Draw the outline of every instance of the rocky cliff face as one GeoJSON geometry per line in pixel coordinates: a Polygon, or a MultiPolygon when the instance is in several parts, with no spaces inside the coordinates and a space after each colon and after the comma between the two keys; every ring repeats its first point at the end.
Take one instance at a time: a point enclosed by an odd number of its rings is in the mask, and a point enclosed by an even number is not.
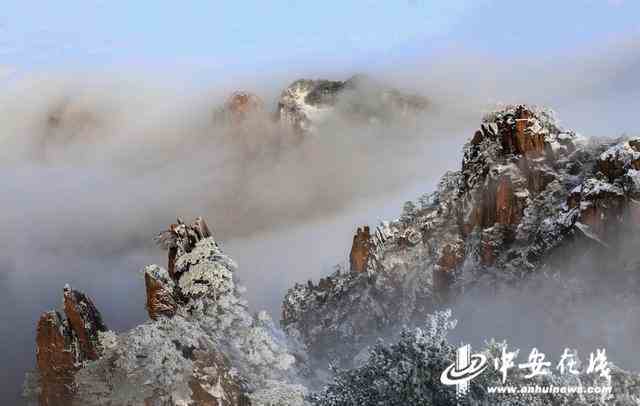
{"type": "Polygon", "coordinates": [[[300,133],[310,133],[319,126],[331,119],[339,118],[362,123],[376,123],[398,119],[407,120],[428,107],[428,102],[425,98],[415,95],[405,94],[395,89],[389,88],[365,76],[357,75],[345,81],[315,80],[302,79],[294,82],[283,91],[278,102],[278,115],[281,122],[290,126],[300,133]]]}
{"type": "Polygon", "coordinates": [[[50,311],[42,314],[38,323],[36,341],[37,348],[36,355],[38,369],[40,373],[40,404],[44,406],[53,406],[68,405],[76,391],[74,383],[74,375],[84,362],[96,360],[102,352],[99,338],[101,333],[107,331],[100,314],[90,299],[83,294],[70,288],[67,284],[64,289],[63,299],[65,319],[56,311],[50,311]]]}
{"type": "MultiPolygon", "coordinates": [[[[563,278],[554,268],[571,260],[573,246],[588,247],[595,258],[616,255],[621,245],[637,244],[637,239],[625,239],[626,231],[636,235],[640,219],[640,139],[588,140],[560,127],[550,111],[530,106],[507,106],[485,116],[478,130],[464,146],[461,170],[444,174],[435,192],[421,196],[416,202],[407,202],[399,219],[359,228],[354,236],[348,269],[339,268],[316,284],[297,285],[288,291],[283,304],[281,331],[264,312],[250,314],[240,286],[234,281],[235,262],[223,253],[203,219],[187,224],[179,220],[155,238],[168,254],[167,268],[152,264],[144,269],[149,321],[123,334],[108,331],[96,307],[86,295],[64,287],[64,319],[55,311],[43,313],[37,327],[37,374],[25,384],[33,400],[43,406],[72,405],[303,405],[307,389],[301,383],[315,361],[324,368],[327,360],[361,364],[365,345],[403,325],[419,324],[426,315],[476,290],[490,288],[492,293],[547,272],[563,278]]],[[[306,103],[338,106],[347,82],[304,84],[306,103]]],[[[634,275],[617,293],[622,297],[615,305],[626,306],[625,294],[637,295],[640,279],[634,275]]],[[[569,293],[571,300],[551,306],[570,306],[576,295],[567,278],[559,285],[569,293]]],[[[638,276],[640,258],[623,267],[638,276]]],[[[613,266],[602,263],[603,278],[611,278],[613,266]]],[[[628,393],[636,387],[637,376],[624,388],[628,393]]],[[[249,103],[250,98],[239,97],[237,104],[249,103]]],[[[583,290],[580,294],[587,297],[596,290],[583,290]]],[[[340,387],[342,393],[354,392],[350,387],[340,387]]]]}
{"type": "Polygon", "coordinates": [[[37,341],[38,379],[26,383],[40,386],[39,390],[32,387],[29,393],[39,394],[37,401],[43,406],[71,405],[186,405],[236,406],[282,404],[300,405],[306,390],[296,383],[297,370],[306,357],[276,327],[264,311],[252,317],[233,277],[236,264],[221,251],[203,219],[198,219],[189,225],[179,221],[157,237],[157,241],[169,252],[169,270],[156,265],[146,266],[144,273],[147,295],[147,309],[152,320],[124,333],[116,334],[106,329],[93,303],[82,293],[65,288],[64,301],[67,319],[63,321],[56,311],[43,314],[39,323],[37,341]]]}
{"type": "Polygon", "coordinates": [[[561,128],[550,111],[534,107],[520,105],[507,107],[487,115],[478,130],[464,147],[461,170],[445,174],[434,193],[422,196],[417,202],[406,202],[401,219],[380,224],[371,233],[368,228],[359,229],[355,236],[351,254],[351,270],[340,270],[316,284],[298,285],[289,290],[284,300],[282,326],[291,333],[302,337],[314,357],[351,358],[365,344],[384,331],[396,330],[405,324],[411,324],[436,308],[451,303],[464,291],[486,285],[492,288],[515,283],[551,263],[555,253],[564,247],[579,243],[602,249],[611,245],[623,229],[633,230],[638,224],[637,200],[639,195],[638,144],[637,140],[599,141],[587,140],[572,132],[561,128]]]}

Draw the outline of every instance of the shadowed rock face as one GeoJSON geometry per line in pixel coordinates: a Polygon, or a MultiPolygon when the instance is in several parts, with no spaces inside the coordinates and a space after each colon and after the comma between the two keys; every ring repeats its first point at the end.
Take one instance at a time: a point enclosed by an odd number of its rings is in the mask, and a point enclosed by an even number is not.
{"type": "Polygon", "coordinates": [[[371,239],[370,230],[368,226],[363,227],[365,228],[358,228],[356,233],[353,239],[353,243],[350,254],[350,260],[351,272],[361,273],[366,271],[367,264],[370,253],[371,239]]]}
{"type": "Polygon", "coordinates": [[[177,310],[177,301],[174,292],[174,283],[167,274],[163,274],[159,268],[153,270],[149,269],[144,273],[146,292],[146,308],[150,318],[156,320],[161,316],[170,317],[174,316],[177,310]]]}
{"type": "Polygon", "coordinates": [[[91,300],[82,293],[74,290],[67,286],[64,290],[64,310],[70,327],[77,337],[79,345],[80,357],[84,360],[93,360],[97,359],[99,355],[98,348],[99,346],[98,333],[107,331],[107,328],[102,321],[101,315],[91,300]]]}
{"type": "Polygon", "coordinates": [[[422,196],[417,203],[406,204],[401,219],[383,223],[371,231],[361,228],[356,233],[351,253],[351,272],[339,272],[327,277],[332,283],[297,285],[288,291],[283,304],[283,327],[301,336],[314,355],[342,347],[345,360],[385,328],[395,329],[455,299],[462,287],[472,284],[479,286],[495,277],[494,285],[527,276],[546,263],[558,249],[581,241],[601,247],[611,245],[622,228],[638,227],[640,187],[640,153],[638,140],[590,141],[558,126],[551,111],[519,104],[487,114],[478,130],[464,147],[461,170],[444,174],[435,193],[422,196]],[[364,263],[368,272],[361,273],[364,263]]]}
{"type": "Polygon", "coordinates": [[[278,102],[278,116],[281,123],[291,127],[298,133],[306,133],[313,132],[317,126],[322,124],[328,120],[338,117],[349,121],[362,123],[381,122],[387,122],[395,120],[408,120],[428,108],[429,103],[425,98],[415,95],[406,94],[378,83],[363,75],[357,75],[345,81],[315,80],[301,79],[294,82],[283,91],[278,102]]]}
{"type": "Polygon", "coordinates": [[[76,348],[73,344],[73,335],[57,312],[53,311],[42,314],[37,326],[36,348],[37,366],[40,372],[41,391],[40,400],[40,406],[55,406],[68,404],[71,397],[71,390],[73,383],[73,377],[77,368],[76,363],[78,356],[75,352],[76,348]]]}
{"type": "Polygon", "coordinates": [[[36,341],[36,355],[41,384],[40,405],[45,406],[69,405],[75,391],[74,382],[74,376],[77,370],[81,367],[83,362],[97,359],[101,351],[98,334],[107,330],[98,311],[91,300],[83,294],[66,286],[64,290],[64,310],[67,320],[63,320],[59,313],[55,311],[50,311],[43,314],[38,323],[36,341]]]}

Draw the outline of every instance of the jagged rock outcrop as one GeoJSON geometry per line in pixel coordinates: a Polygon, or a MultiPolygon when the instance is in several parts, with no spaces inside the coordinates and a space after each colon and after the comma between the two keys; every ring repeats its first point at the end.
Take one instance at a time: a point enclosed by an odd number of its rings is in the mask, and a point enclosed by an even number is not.
{"type": "Polygon", "coordinates": [[[101,315],[91,300],[81,292],[72,289],[68,286],[64,287],[64,311],[67,317],[68,324],[77,337],[79,354],[82,360],[94,360],[98,358],[99,354],[99,332],[107,331],[107,326],[103,323],[101,315]]]}
{"type": "Polygon", "coordinates": [[[429,104],[425,98],[415,95],[409,95],[382,85],[363,75],[357,75],[345,81],[315,80],[301,79],[294,82],[283,91],[278,102],[278,116],[280,121],[300,133],[313,132],[315,128],[336,115],[351,121],[370,122],[388,121],[396,118],[407,119],[426,109],[429,104]]]}
{"type": "Polygon", "coordinates": [[[216,110],[214,114],[214,120],[218,123],[224,125],[229,125],[233,127],[238,127],[242,125],[247,121],[253,118],[266,118],[265,105],[262,99],[252,93],[244,91],[236,91],[227,98],[223,106],[216,110]]]}
{"type": "Polygon", "coordinates": [[[179,218],[176,224],[171,224],[168,229],[156,237],[158,244],[168,251],[168,270],[155,265],[146,267],[144,275],[147,298],[146,307],[150,317],[154,320],[161,316],[171,317],[177,313],[178,304],[186,302],[186,298],[179,287],[180,280],[186,270],[185,266],[175,267],[178,257],[192,251],[195,246],[199,241],[212,237],[206,222],[199,216],[191,225],[187,225],[179,218]]]}
{"type": "Polygon", "coordinates": [[[284,298],[282,326],[288,331],[301,337],[313,355],[319,357],[325,353],[334,358],[349,358],[382,331],[396,330],[400,325],[412,323],[439,306],[449,303],[463,290],[488,285],[494,290],[501,284],[510,284],[525,277],[554,259],[554,253],[562,247],[583,242],[603,248],[609,246],[623,229],[637,226],[639,173],[636,169],[640,155],[637,140],[588,140],[560,127],[550,111],[535,107],[521,105],[506,107],[487,115],[478,130],[464,147],[461,171],[445,173],[434,192],[423,196],[416,203],[408,202],[400,219],[377,226],[370,237],[359,230],[355,236],[351,257],[352,269],[360,271],[364,262],[367,272],[338,272],[328,277],[331,283],[295,285],[284,298]]]}
{"type": "Polygon", "coordinates": [[[265,406],[274,404],[301,405],[307,389],[298,383],[298,369],[306,358],[302,347],[279,331],[265,311],[252,316],[241,294],[242,289],[234,282],[235,262],[222,252],[202,217],[187,225],[181,219],[157,236],[156,241],[168,251],[169,271],[157,265],[146,266],[144,274],[147,296],[147,308],[151,320],[127,332],[118,334],[106,330],[95,307],[87,297],[78,292],[65,288],[65,311],[68,319],[63,321],[56,312],[45,313],[38,324],[38,379],[27,379],[26,386],[39,384],[40,388],[27,388],[26,393],[40,394],[40,405],[98,405],[265,406]]]}
{"type": "Polygon", "coordinates": [[[44,406],[68,405],[75,392],[74,379],[75,373],[85,362],[97,359],[101,352],[99,340],[99,334],[107,330],[99,312],[91,300],[82,293],[72,289],[67,285],[64,289],[63,300],[66,320],[56,311],[50,311],[43,314],[38,321],[36,341],[36,353],[37,365],[40,376],[40,394],[39,405],[44,406]]]}
{"type": "Polygon", "coordinates": [[[257,95],[246,92],[235,92],[229,97],[225,103],[225,110],[228,111],[231,116],[232,121],[238,123],[246,119],[248,115],[263,112],[264,110],[264,103],[257,95]]]}
{"type": "MultiPolygon", "coordinates": [[[[639,226],[640,140],[590,141],[560,128],[548,110],[524,106],[509,106],[487,115],[470,141],[464,146],[461,170],[444,174],[435,192],[421,197],[417,202],[406,202],[400,219],[358,229],[353,239],[349,269],[339,268],[317,284],[296,285],[285,295],[281,322],[288,336],[278,329],[264,311],[252,316],[233,276],[237,265],[223,253],[203,218],[186,225],[181,219],[157,236],[157,242],[169,252],[167,269],[154,265],[145,267],[146,305],[151,320],[121,334],[108,331],[92,301],[82,294],[65,287],[64,298],[65,320],[56,311],[43,314],[38,324],[37,345],[38,379],[27,381],[27,385],[38,385],[40,405],[255,405],[303,406],[306,389],[300,382],[301,371],[308,371],[307,349],[324,368],[327,360],[343,363],[362,360],[365,345],[405,324],[410,325],[435,309],[482,286],[490,286],[494,291],[543,269],[547,272],[555,251],[569,244],[586,243],[601,251],[616,245],[620,230],[639,226]]],[[[343,95],[339,85],[328,83],[310,97],[314,104],[339,103],[343,95]]]]}
{"type": "Polygon", "coordinates": [[[370,248],[372,244],[369,226],[366,226],[362,228],[358,228],[356,234],[354,235],[353,242],[350,254],[350,268],[351,272],[361,273],[366,271],[366,269],[370,253],[370,248]]]}
{"type": "Polygon", "coordinates": [[[159,267],[148,267],[144,275],[146,291],[146,308],[150,318],[155,320],[162,316],[171,317],[177,312],[178,300],[175,296],[175,284],[169,272],[159,267]]]}
{"type": "Polygon", "coordinates": [[[632,225],[640,225],[638,221],[638,186],[637,171],[640,166],[640,145],[638,140],[632,139],[616,143],[605,151],[598,157],[597,164],[598,173],[594,177],[587,179],[571,191],[571,195],[568,204],[574,209],[579,211],[578,224],[584,232],[597,238],[602,241],[610,241],[621,227],[632,225]]]}

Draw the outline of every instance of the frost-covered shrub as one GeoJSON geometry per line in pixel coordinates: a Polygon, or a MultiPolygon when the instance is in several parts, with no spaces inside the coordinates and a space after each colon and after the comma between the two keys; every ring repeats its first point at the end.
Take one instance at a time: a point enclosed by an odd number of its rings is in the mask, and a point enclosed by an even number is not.
{"type": "Polygon", "coordinates": [[[248,383],[251,389],[261,388],[269,381],[282,380],[283,384],[295,375],[294,370],[295,359],[289,351],[289,341],[282,331],[276,328],[272,320],[266,312],[260,312],[254,316],[249,311],[247,302],[242,296],[243,287],[235,284],[233,277],[236,266],[234,262],[223,254],[211,237],[199,241],[191,252],[180,256],[176,262],[176,268],[183,273],[178,282],[183,294],[193,297],[181,313],[216,340],[216,346],[231,358],[232,363],[248,383]]]}
{"type": "Polygon", "coordinates": [[[426,328],[404,329],[398,341],[392,344],[379,343],[370,349],[368,359],[359,367],[347,370],[335,370],[335,376],[323,390],[310,396],[309,401],[315,406],[345,406],[378,405],[393,406],[416,405],[430,406],[485,405],[518,406],[568,406],[609,405],[628,406],[640,404],[640,377],[623,371],[610,364],[611,379],[598,374],[574,375],[567,373],[560,375],[551,369],[549,375],[528,378],[529,370],[511,369],[505,381],[500,370],[493,367],[501,358],[503,351],[518,351],[507,348],[507,344],[491,340],[481,352],[486,358],[489,366],[479,375],[470,381],[468,394],[460,398],[456,396],[455,387],[443,385],[440,380],[441,373],[456,361],[456,347],[447,342],[447,333],[457,324],[450,319],[452,311],[448,310],[428,316],[426,328]],[[487,388],[503,385],[514,387],[547,386],[613,386],[612,394],[557,394],[545,393],[501,394],[489,393],[487,388]]]}
{"type": "Polygon", "coordinates": [[[371,348],[368,360],[360,367],[349,370],[336,370],[334,379],[320,392],[312,395],[309,400],[315,405],[330,406],[365,405],[455,405],[455,392],[440,383],[440,374],[455,358],[455,348],[446,341],[447,332],[455,326],[455,321],[450,320],[451,311],[434,313],[428,317],[426,328],[407,329],[402,332],[399,341],[388,346],[381,342],[371,348]]]}
{"type": "Polygon", "coordinates": [[[117,336],[111,332],[100,335],[100,344],[105,352],[103,357],[80,370],[76,377],[79,403],[88,406],[114,404],[146,404],[153,399],[153,404],[192,405],[203,397],[216,399],[223,404],[237,404],[238,399],[250,397],[253,405],[265,406],[280,405],[302,405],[306,391],[297,378],[298,366],[296,362],[305,356],[293,355],[291,349],[300,351],[296,343],[279,330],[265,311],[252,316],[242,295],[244,289],[234,282],[235,263],[222,252],[211,236],[199,240],[186,249],[179,238],[173,244],[178,247],[174,275],[170,276],[168,271],[156,265],[145,266],[145,272],[180,300],[172,317],[158,317],[117,336]]]}
{"type": "Polygon", "coordinates": [[[181,274],[179,281],[179,286],[183,294],[192,297],[207,295],[211,297],[216,298],[226,294],[234,290],[233,273],[237,267],[234,261],[222,253],[212,237],[208,237],[196,243],[195,247],[188,253],[178,256],[175,266],[178,273],[181,274]]]}
{"type": "Polygon", "coordinates": [[[251,394],[250,398],[253,406],[306,406],[305,397],[307,394],[307,390],[304,386],[296,384],[289,384],[278,381],[267,381],[265,386],[259,390],[251,394]]]}

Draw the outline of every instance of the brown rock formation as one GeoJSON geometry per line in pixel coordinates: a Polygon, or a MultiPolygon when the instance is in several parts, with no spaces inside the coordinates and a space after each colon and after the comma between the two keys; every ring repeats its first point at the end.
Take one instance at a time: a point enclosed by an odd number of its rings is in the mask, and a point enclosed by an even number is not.
{"type": "Polygon", "coordinates": [[[612,182],[626,173],[628,169],[640,170],[640,139],[632,139],[625,143],[617,149],[614,146],[613,151],[608,151],[600,157],[597,163],[598,169],[612,182]]]}
{"type": "Polygon", "coordinates": [[[622,226],[632,226],[638,223],[639,216],[635,201],[638,196],[638,190],[631,178],[635,177],[633,171],[637,171],[640,166],[640,140],[634,139],[627,141],[621,141],[611,146],[599,156],[596,165],[598,172],[594,177],[587,179],[577,188],[571,192],[567,202],[568,206],[580,209],[578,220],[584,225],[589,226],[588,231],[593,235],[602,240],[606,240],[617,234],[617,230],[622,226]]]}
{"type": "Polygon", "coordinates": [[[525,206],[526,197],[518,197],[516,194],[516,188],[510,175],[504,174],[495,179],[491,179],[486,186],[471,195],[471,206],[468,210],[469,215],[461,225],[461,230],[464,235],[468,235],[477,225],[482,229],[491,227],[495,224],[507,225],[515,227],[521,220],[525,206]]]}
{"type": "Polygon", "coordinates": [[[512,184],[510,178],[506,176],[504,176],[499,179],[496,191],[496,222],[500,224],[509,225],[517,224],[518,219],[520,215],[516,209],[515,198],[512,184]]]}
{"type": "Polygon", "coordinates": [[[77,369],[76,363],[78,358],[76,348],[73,344],[74,340],[73,334],[58,312],[51,311],[43,314],[38,322],[36,342],[37,350],[36,354],[37,366],[40,376],[41,389],[39,402],[40,406],[64,406],[70,404],[71,397],[73,392],[73,377],[77,369]]]}
{"type": "Polygon", "coordinates": [[[369,230],[357,229],[351,252],[351,271],[358,272],[366,263],[367,274],[331,275],[335,282],[320,290],[311,285],[297,285],[289,291],[283,305],[283,326],[300,334],[311,351],[326,352],[326,342],[334,341],[347,348],[344,343],[379,331],[381,325],[397,327],[406,320],[426,313],[467,290],[508,285],[518,278],[526,278],[538,269],[561,269],[558,264],[566,265],[567,253],[584,246],[610,250],[604,258],[612,258],[621,234],[628,237],[629,225],[640,225],[640,173],[635,167],[640,164],[640,139],[601,143],[583,138],[558,126],[551,111],[535,107],[508,106],[485,116],[480,128],[464,146],[461,171],[446,172],[433,193],[420,196],[416,204],[406,205],[400,219],[382,223],[372,232],[375,248],[368,246],[369,230]],[[420,238],[406,238],[416,233],[420,238]]]}
{"type": "Polygon", "coordinates": [[[601,238],[606,238],[610,233],[614,233],[624,223],[627,206],[627,198],[623,195],[605,191],[592,196],[585,197],[581,203],[581,210],[579,220],[584,224],[588,225],[593,233],[601,238]]]}
{"type": "Polygon", "coordinates": [[[234,92],[227,100],[224,105],[224,109],[228,114],[228,116],[232,124],[236,125],[240,124],[253,114],[264,112],[264,102],[257,96],[251,93],[239,91],[240,92],[234,92]]]}
{"type": "Polygon", "coordinates": [[[502,144],[506,152],[523,155],[527,157],[537,157],[545,154],[545,139],[543,134],[532,132],[532,126],[534,114],[525,107],[521,106],[516,109],[514,118],[515,122],[515,126],[503,127],[499,129],[502,136],[502,144]]]}
{"type": "MultiPolygon", "coordinates": [[[[461,195],[463,203],[458,214],[460,221],[459,225],[460,237],[468,237],[474,229],[479,232],[481,237],[478,255],[481,265],[493,266],[501,252],[515,240],[517,230],[524,218],[526,206],[558,178],[558,171],[554,166],[559,158],[565,157],[574,150],[573,133],[561,134],[561,130],[550,123],[550,117],[545,117],[544,113],[526,106],[514,106],[486,120],[476,132],[465,148],[465,154],[462,167],[463,186],[461,195]]],[[[446,283],[446,279],[440,276],[433,281],[446,283]]],[[[571,204],[578,205],[580,198],[576,197],[571,204]]]]}
{"type": "Polygon", "coordinates": [[[532,134],[530,131],[530,124],[528,116],[527,118],[516,119],[515,145],[517,153],[532,157],[543,155],[545,151],[545,145],[544,136],[541,134],[532,134]]]}
{"type": "Polygon", "coordinates": [[[145,280],[146,294],[146,308],[150,318],[155,320],[159,318],[160,316],[171,317],[175,315],[177,308],[177,303],[174,294],[172,281],[168,280],[157,274],[147,271],[144,276],[145,280]]]}
{"type": "Polygon", "coordinates": [[[192,224],[186,225],[181,219],[177,219],[177,223],[170,225],[168,229],[157,236],[156,241],[164,248],[168,250],[168,270],[164,271],[158,267],[153,266],[145,268],[146,308],[151,319],[157,320],[160,316],[171,317],[175,315],[178,305],[180,295],[175,286],[182,274],[175,267],[176,260],[179,252],[190,252],[199,240],[212,236],[208,226],[202,217],[198,217],[192,224]]]}
{"type": "MultiPolygon", "coordinates": [[[[501,117],[494,123],[483,123],[480,130],[476,131],[468,144],[462,167],[462,172],[466,185],[463,196],[465,204],[461,216],[460,230],[463,236],[468,236],[476,226],[482,230],[498,225],[509,226],[514,230],[521,221],[529,196],[533,197],[544,190],[557,177],[551,165],[556,158],[546,137],[548,129],[542,131],[537,116],[525,106],[519,106],[501,117]],[[501,147],[495,149],[496,144],[501,147]]],[[[573,150],[574,146],[570,141],[563,141],[564,144],[557,143],[558,147],[565,151],[573,150]]]]}
{"type": "Polygon", "coordinates": [[[234,129],[242,129],[247,122],[252,118],[258,117],[267,118],[264,107],[264,102],[256,95],[249,92],[238,91],[233,93],[226,99],[225,103],[214,111],[213,119],[216,124],[223,126],[229,126],[234,129]]]}
{"type": "Polygon", "coordinates": [[[98,311],[91,300],[82,293],[65,286],[64,291],[64,309],[67,320],[63,320],[58,312],[50,311],[43,314],[38,323],[36,341],[36,356],[41,385],[41,392],[39,401],[41,406],[64,406],[69,405],[74,392],[73,378],[76,372],[81,366],[84,361],[97,359],[101,352],[98,339],[98,333],[107,330],[98,311]]]}
{"type": "Polygon", "coordinates": [[[64,287],[64,310],[71,329],[73,330],[77,337],[79,346],[81,360],[94,360],[98,358],[98,332],[107,331],[100,314],[91,300],[82,293],[71,289],[68,285],[64,287]]]}
{"type": "Polygon", "coordinates": [[[350,254],[350,266],[351,272],[360,273],[365,272],[370,254],[370,249],[372,245],[370,230],[368,226],[364,226],[363,228],[358,228],[356,233],[353,238],[353,242],[350,254]]]}
{"type": "MultiPolygon", "coordinates": [[[[177,331],[166,331],[174,324],[146,323],[137,327],[139,335],[124,334],[120,336],[110,332],[101,338],[99,333],[107,330],[95,305],[86,295],[64,286],[64,319],[55,311],[46,312],[40,318],[37,329],[37,378],[30,381],[27,395],[31,401],[36,393],[40,406],[67,406],[73,404],[117,404],[172,405],[182,398],[182,393],[166,383],[166,379],[154,381],[159,370],[169,377],[180,376],[179,382],[187,383],[191,391],[188,403],[179,404],[219,406],[247,406],[251,404],[247,392],[247,382],[232,366],[230,361],[210,340],[209,331],[204,331],[198,321],[182,317],[177,331]],[[164,351],[164,360],[173,357],[183,369],[158,369],[146,362],[150,352],[164,351]],[[123,401],[117,392],[122,391],[135,391],[127,401],[123,401]],[[183,331],[189,331],[199,338],[183,340],[183,331]],[[191,321],[192,327],[182,330],[191,321]],[[189,360],[193,363],[185,364],[180,361],[189,360]],[[136,383],[123,383],[131,379],[136,383]]],[[[147,295],[146,306],[151,319],[175,316],[179,307],[188,301],[178,286],[181,277],[191,271],[178,258],[192,252],[198,242],[211,236],[210,230],[202,218],[197,218],[192,224],[185,224],[180,219],[157,237],[157,242],[169,249],[170,272],[157,265],[146,266],[144,275],[147,295]]],[[[215,241],[206,241],[216,248],[215,241]]],[[[221,266],[233,266],[221,261],[221,266]]]]}

